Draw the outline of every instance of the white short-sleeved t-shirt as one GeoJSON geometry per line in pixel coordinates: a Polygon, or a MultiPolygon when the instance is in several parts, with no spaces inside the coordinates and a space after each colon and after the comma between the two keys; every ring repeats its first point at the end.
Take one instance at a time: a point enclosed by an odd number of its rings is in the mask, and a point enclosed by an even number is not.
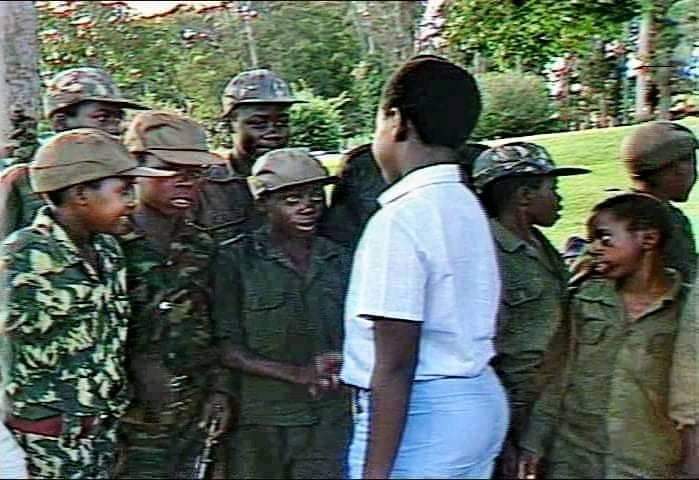
{"type": "Polygon", "coordinates": [[[345,308],[345,327],[344,360],[341,377],[346,384],[369,389],[375,359],[374,322],[368,316],[393,318],[422,323],[415,380],[445,377],[471,377],[480,375],[494,354],[493,342],[500,290],[500,282],[495,250],[486,216],[476,197],[462,182],[458,165],[440,164],[418,169],[408,174],[379,196],[380,209],[369,221],[356,250],[345,308]]]}

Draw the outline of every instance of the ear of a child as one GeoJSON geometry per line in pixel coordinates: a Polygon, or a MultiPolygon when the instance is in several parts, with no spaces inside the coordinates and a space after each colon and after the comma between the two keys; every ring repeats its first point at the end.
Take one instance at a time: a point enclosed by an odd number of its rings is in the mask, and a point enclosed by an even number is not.
{"type": "Polygon", "coordinates": [[[641,247],[644,251],[657,249],[660,241],[660,232],[656,229],[646,229],[638,232],[640,244],[641,247]]]}

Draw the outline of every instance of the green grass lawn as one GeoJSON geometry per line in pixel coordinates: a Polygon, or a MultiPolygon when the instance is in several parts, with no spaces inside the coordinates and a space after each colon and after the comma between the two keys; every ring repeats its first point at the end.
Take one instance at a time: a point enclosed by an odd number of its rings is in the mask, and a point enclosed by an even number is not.
{"type": "MultiPolygon", "coordinates": [[[[519,140],[537,143],[547,148],[558,165],[586,166],[592,170],[592,174],[570,177],[561,177],[559,184],[564,206],[561,219],[554,227],[544,230],[556,247],[561,248],[568,237],[574,234],[585,235],[585,223],[591,208],[609,194],[605,189],[614,188],[627,188],[629,183],[626,173],[618,157],[619,148],[623,137],[635,128],[635,126],[598,129],[497,140],[487,144],[494,145],[519,140]]],[[[699,232],[699,186],[697,186],[688,202],[680,206],[692,221],[695,231],[699,232]]],[[[679,121],[699,133],[699,118],[691,118],[679,121]]],[[[331,171],[335,170],[340,155],[335,158],[325,157],[324,162],[331,171]]]]}

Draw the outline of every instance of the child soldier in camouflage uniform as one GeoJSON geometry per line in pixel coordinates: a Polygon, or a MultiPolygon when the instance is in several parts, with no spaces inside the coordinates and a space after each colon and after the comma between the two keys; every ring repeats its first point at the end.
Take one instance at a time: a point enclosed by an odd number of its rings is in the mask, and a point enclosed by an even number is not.
{"type": "Polygon", "coordinates": [[[32,190],[46,196],[51,205],[41,208],[32,225],[16,232],[3,242],[0,252],[0,273],[3,283],[0,289],[0,377],[8,415],[5,422],[27,454],[30,477],[71,478],[107,478],[111,473],[117,424],[128,403],[124,356],[129,310],[126,296],[125,267],[121,249],[113,235],[127,233],[128,215],[135,205],[131,176],[164,176],[170,173],[141,168],[116,138],[97,129],[78,129],[57,135],[39,149],[30,167],[32,190]]]}
{"type": "Polygon", "coordinates": [[[524,450],[521,466],[523,475],[534,475],[541,457],[545,460],[545,476],[551,478],[674,478],[685,463],[696,462],[696,422],[699,415],[699,393],[697,389],[697,343],[695,319],[680,319],[688,288],[676,270],[665,268],[662,252],[674,229],[667,207],[656,198],[645,194],[627,193],[609,198],[595,207],[588,226],[594,268],[598,276],[583,282],[574,293],[570,305],[571,340],[565,369],[547,388],[535,405],[529,424],[519,443],[524,450]]]}
{"type": "Polygon", "coordinates": [[[473,172],[474,184],[491,219],[491,230],[496,244],[503,287],[503,294],[498,316],[496,347],[497,354],[492,363],[508,393],[511,411],[510,431],[499,466],[500,474],[507,478],[515,478],[517,473],[516,444],[534,403],[552,373],[553,359],[546,360],[556,342],[565,346],[566,338],[563,331],[569,273],[559,253],[535,226],[552,227],[560,216],[560,197],[557,191],[557,177],[587,173],[587,169],[568,167],[556,167],[548,152],[538,145],[522,142],[516,142],[489,149],[476,159],[473,172]]]}
{"type": "Polygon", "coordinates": [[[260,229],[225,242],[221,257],[217,263],[214,287],[214,316],[218,324],[226,324],[225,337],[232,339],[223,348],[224,364],[240,372],[240,424],[234,435],[233,474],[234,478],[341,478],[343,461],[350,420],[349,399],[345,392],[325,391],[326,387],[335,383],[339,352],[343,340],[342,309],[349,272],[349,259],[344,249],[316,234],[317,226],[324,204],[323,185],[334,181],[321,164],[302,149],[281,149],[267,153],[255,162],[249,182],[257,204],[266,213],[266,224],[260,229]]]}
{"type": "Polygon", "coordinates": [[[294,98],[287,83],[273,72],[265,69],[259,69],[242,72],[231,80],[226,87],[222,96],[222,118],[229,123],[233,136],[233,150],[225,154],[226,165],[218,166],[210,170],[207,180],[203,185],[195,217],[200,226],[207,227],[217,240],[227,240],[240,233],[252,231],[261,225],[263,219],[256,210],[246,183],[246,179],[255,160],[268,151],[287,146],[290,134],[288,109],[291,105],[302,101],[294,98]]]}
{"type": "MultiPolygon", "coordinates": [[[[138,109],[147,109],[147,107],[124,98],[110,76],[102,70],[90,67],[82,67],[62,71],[49,81],[44,98],[44,115],[51,122],[54,132],[60,132],[77,128],[96,128],[119,136],[125,108],[138,109]]],[[[28,168],[32,156],[25,156],[22,161],[3,171],[0,177],[0,241],[16,230],[30,225],[37,211],[44,203],[39,195],[32,192],[29,181],[28,168]]]]}
{"type": "Polygon", "coordinates": [[[120,476],[143,478],[189,478],[193,476],[193,464],[203,448],[207,428],[218,414],[215,435],[226,427],[229,407],[228,396],[233,387],[226,380],[230,373],[218,366],[215,333],[211,315],[210,267],[215,251],[214,241],[208,234],[195,228],[187,218],[196,199],[198,186],[210,166],[223,163],[221,158],[209,152],[205,132],[202,127],[187,118],[172,113],[151,111],[139,114],[133,119],[123,142],[147,167],[174,171],[177,175],[167,178],[142,179],[138,184],[139,204],[132,217],[135,230],[121,238],[127,269],[128,296],[134,313],[129,326],[128,349],[128,364],[135,397],[123,420],[121,434],[123,459],[120,476]]]}

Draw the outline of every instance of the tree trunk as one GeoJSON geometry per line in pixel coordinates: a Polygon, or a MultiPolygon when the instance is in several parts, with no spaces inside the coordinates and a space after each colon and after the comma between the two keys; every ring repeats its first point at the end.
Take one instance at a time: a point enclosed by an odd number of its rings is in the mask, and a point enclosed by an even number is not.
{"type": "Polygon", "coordinates": [[[647,8],[642,17],[639,34],[638,44],[637,57],[641,64],[636,76],[636,95],[634,119],[637,122],[648,120],[652,117],[652,107],[650,103],[648,94],[651,80],[650,67],[652,60],[652,43],[654,23],[653,8],[647,8]]]}
{"type": "Polygon", "coordinates": [[[38,68],[39,56],[37,34],[37,14],[32,1],[8,1],[0,3],[0,149],[10,142],[16,142],[19,148],[26,148],[27,142],[33,146],[36,142],[36,122],[39,117],[39,90],[40,84],[38,68]]]}
{"type": "Polygon", "coordinates": [[[446,21],[445,15],[451,0],[428,0],[416,37],[415,51],[423,53],[434,53],[442,56],[446,50],[446,40],[443,36],[443,32],[446,21]]]}

